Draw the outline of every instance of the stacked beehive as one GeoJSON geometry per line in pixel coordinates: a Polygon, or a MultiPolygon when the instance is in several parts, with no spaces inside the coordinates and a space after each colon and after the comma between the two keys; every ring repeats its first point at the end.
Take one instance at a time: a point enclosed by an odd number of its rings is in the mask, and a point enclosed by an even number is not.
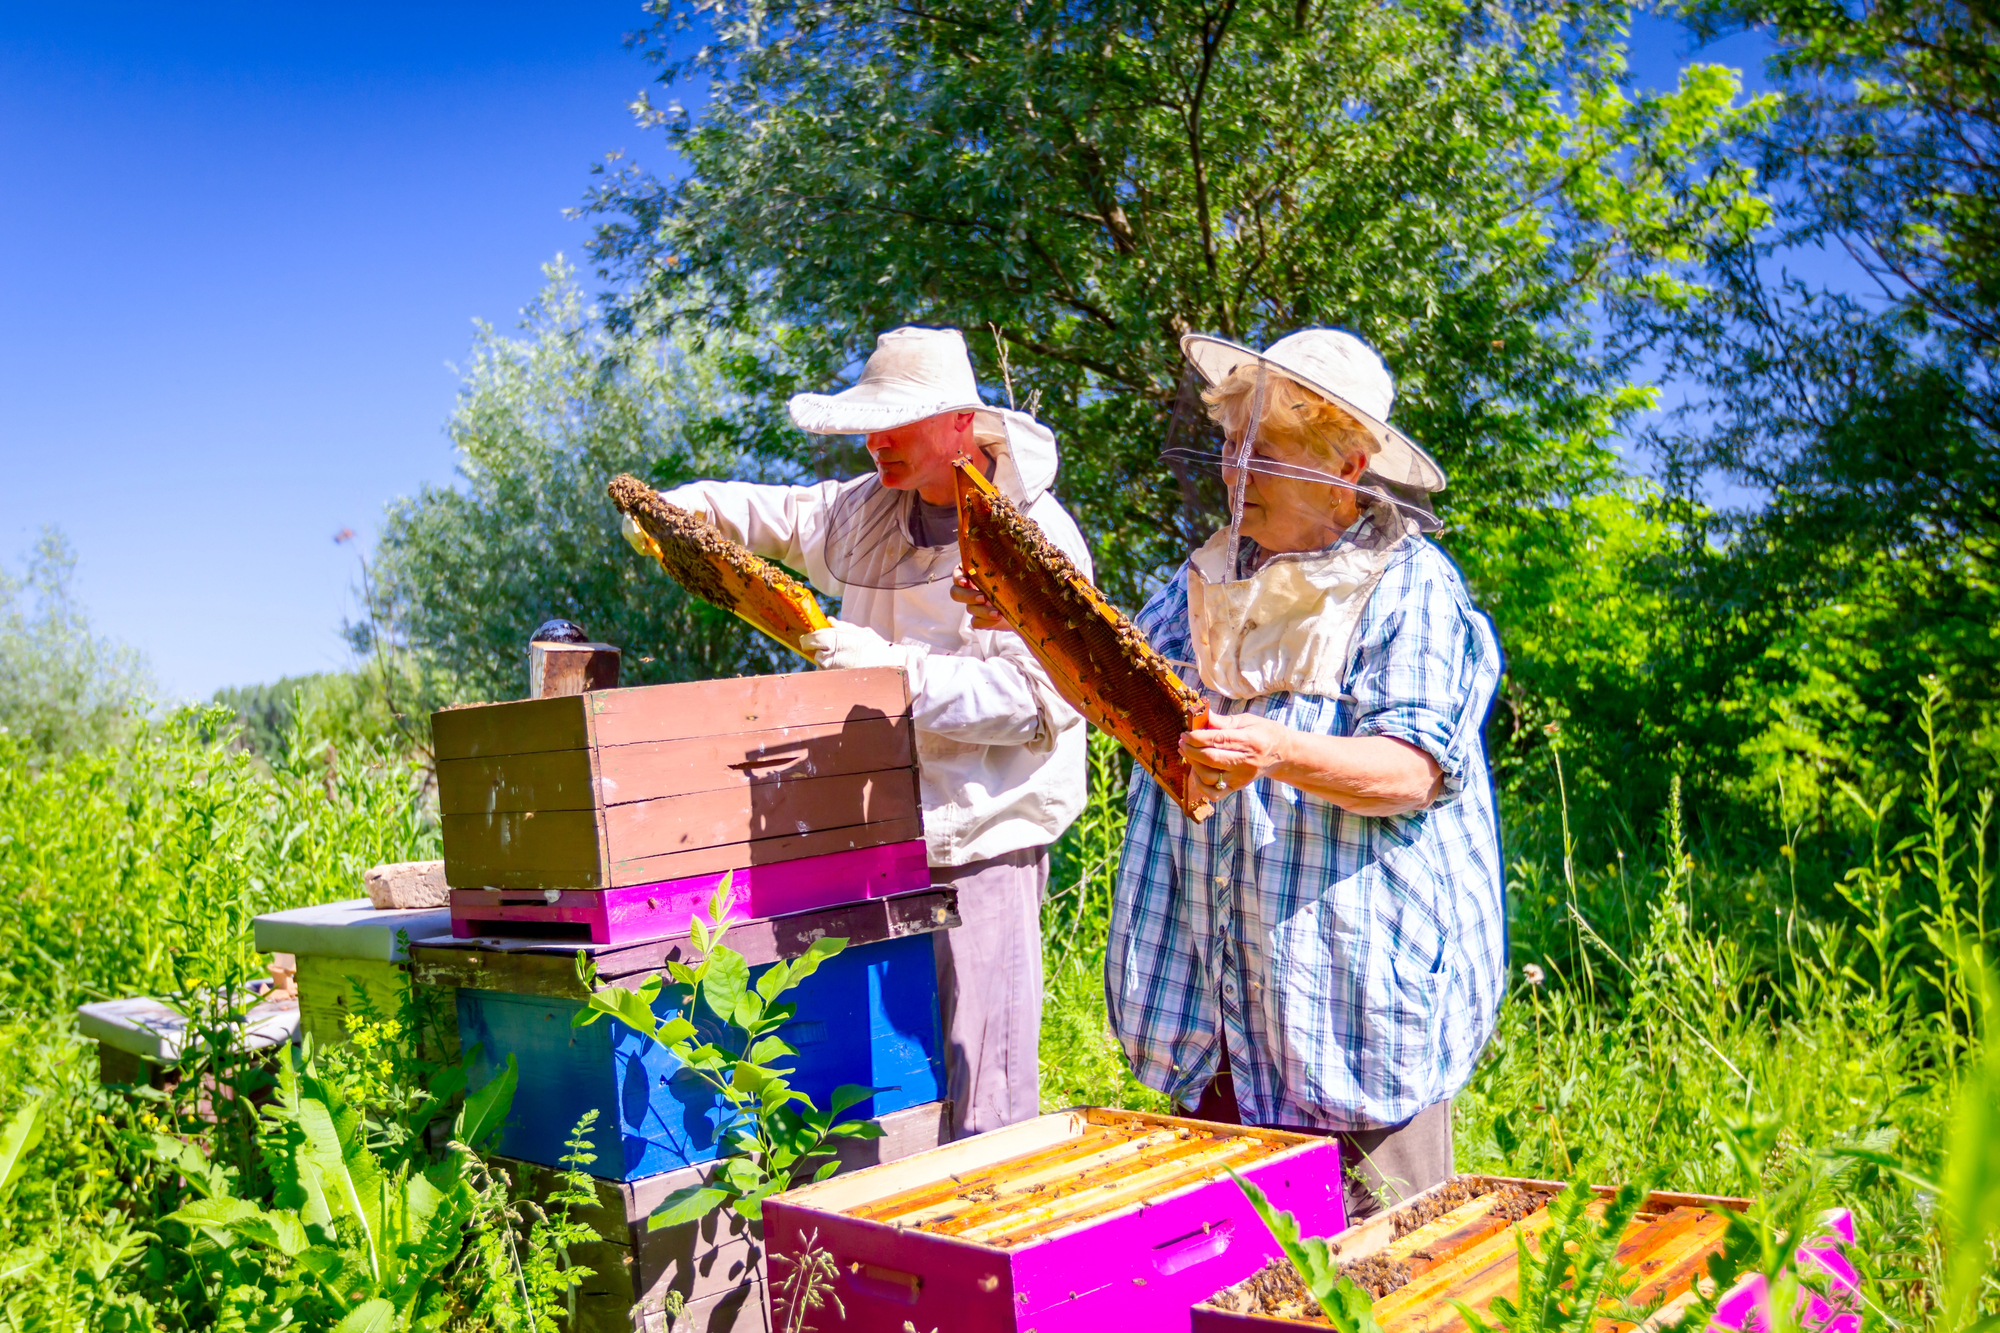
{"type": "MultiPolygon", "coordinates": [[[[781,1033],[797,1051],[791,1082],[824,1108],[834,1087],[854,1083],[879,1090],[849,1114],[885,1122],[871,1161],[936,1144],[945,1132],[936,974],[929,933],[957,922],[952,895],[928,886],[907,682],[900,671],[880,668],[625,689],[441,711],[433,719],[453,932],[412,947],[419,982],[456,989],[461,1046],[477,1050],[474,1085],[515,1061],[519,1082],[499,1151],[524,1163],[557,1166],[579,1118],[598,1112],[590,1140],[608,1203],[599,1229],[616,1260],[593,1281],[603,1308],[584,1323],[609,1328],[632,1306],[641,1328],[661,1322],[670,1291],[689,1301],[693,1327],[754,1326],[762,1321],[761,1259],[754,1230],[730,1224],[656,1243],[645,1229],[646,1202],[699,1178],[717,1155],[724,1105],[664,1049],[617,1021],[572,1027],[586,997],[573,959],[589,953],[600,985],[636,987],[671,961],[692,962],[701,955],[691,927],[726,876],[735,896],[729,940],[757,973],[829,936],[850,942],[786,997],[798,1011],[781,1033]]],[[[665,1018],[678,1000],[670,986],[654,1007],[665,1018]]]]}

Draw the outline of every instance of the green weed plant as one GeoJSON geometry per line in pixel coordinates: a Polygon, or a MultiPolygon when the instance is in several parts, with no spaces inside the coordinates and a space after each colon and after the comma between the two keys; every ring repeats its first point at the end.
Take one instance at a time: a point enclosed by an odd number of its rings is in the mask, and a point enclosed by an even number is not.
{"type": "Polygon", "coordinates": [[[840,1168],[828,1144],[836,1138],[880,1138],[882,1127],[870,1121],[840,1121],[842,1113],[885,1089],[846,1084],[834,1089],[825,1111],[790,1083],[791,1070],[782,1064],[800,1054],[780,1033],[797,1008],[780,998],[847,947],[844,938],[819,937],[797,958],[770,963],[753,982],[745,956],[724,943],[732,900],[731,875],[725,875],[708,902],[709,922],[694,918],[691,932],[703,958],[693,966],[669,960],[675,1013],[660,1020],[654,1008],[668,980],[656,973],[636,988],[600,985],[588,954],[577,953],[578,976],[591,998],[571,1021],[579,1027],[614,1018],[669,1052],[681,1066],[717,1093],[727,1112],[716,1133],[724,1149],[709,1180],[671,1192],[648,1219],[651,1230],[698,1220],[725,1206],[751,1221],[760,1221],[763,1199],[788,1189],[809,1169],[813,1181],[827,1178],[840,1168]]]}
{"type": "MultiPolygon", "coordinates": [[[[1860,1239],[1848,1253],[1860,1272],[1864,1333],[1989,1328],[2000,1304],[2000,1251],[1994,1250],[1995,1090],[1983,974],[1994,954],[1987,795],[1957,790],[1941,728],[1918,727],[1916,803],[1899,813],[1888,791],[1868,795],[1878,833],[1851,857],[1812,862],[1809,841],[1795,825],[1761,848],[1682,805],[1677,784],[1651,830],[1597,804],[1567,809],[1554,775],[1542,803],[1505,802],[1513,984],[1482,1062],[1452,1108],[1458,1170],[1751,1197],[1754,1209],[1732,1223],[1720,1273],[1775,1272],[1827,1207],[1851,1209],[1860,1239]]],[[[1094,769],[1090,810],[1056,854],[1058,888],[1045,915],[1048,1008],[1042,1039],[1044,1106],[1090,1103],[1163,1110],[1163,1098],[1131,1082],[1105,1025],[1101,961],[1110,903],[1078,924],[1077,866],[1114,883],[1117,869],[1082,850],[1122,839],[1122,772],[1094,769]]],[[[1520,1310],[1495,1322],[1514,1331],[1528,1315],[1520,1310]]]]}

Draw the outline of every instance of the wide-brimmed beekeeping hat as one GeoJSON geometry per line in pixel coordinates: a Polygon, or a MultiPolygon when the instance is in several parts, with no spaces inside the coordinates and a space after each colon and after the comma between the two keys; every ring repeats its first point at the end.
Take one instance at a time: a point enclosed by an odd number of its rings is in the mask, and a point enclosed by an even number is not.
{"type": "Polygon", "coordinates": [[[1052,483],[1057,462],[1054,432],[1028,414],[987,404],[980,395],[964,337],[958,329],[912,325],[882,333],[856,384],[834,394],[803,393],[790,398],[787,409],[795,425],[811,434],[862,435],[888,430],[942,414],[967,411],[975,413],[974,436],[996,453],[996,484],[1018,502],[1031,502],[1052,483]]]}
{"type": "Polygon", "coordinates": [[[1380,357],[1361,339],[1343,329],[1313,328],[1290,333],[1260,352],[1227,340],[1205,334],[1187,334],[1180,341],[1184,357],[1211,386],[1221,383],[1232,371],[1245,364],[1258,363],[1330,401],[1351,415],[1376,441],[1380,449],[1369,461],[1368,471],[1383,482],[1427,492],[1443,490],[1448,482],[1442,468],[1425,450],[1387,422],[1394,400],[1394,382],[1380,357]]]}
{"type": "MultiPolygon", "coordinates": [[[[964,337],[957,329],[912,325],[882,333],[856,384],[836,394],[796,394],[787,405],[795,426],[814,434],[867,435],[949,413],[972,412],[974,439],[992,454],[994,485],[1023,510],[1040,498],[1054,482],[1058,461],[1055,434],[1029,414],[988,404],[980,395],[964,337]]],[[[846,485],[829,510],[825,530],[825,556],[831,575],[845,586],[900,588],[948,579],[958,559],[955,541],[933,547],[916,546],[908,524],[916,493],[886,490],[870,476],[846,485]]]]}

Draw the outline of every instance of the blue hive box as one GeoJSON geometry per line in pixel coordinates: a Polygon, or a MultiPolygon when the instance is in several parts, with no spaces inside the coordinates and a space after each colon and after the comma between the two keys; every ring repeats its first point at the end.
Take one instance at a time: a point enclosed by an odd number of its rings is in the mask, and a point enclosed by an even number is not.
{"type": "MultiPolygon", "coordinates": [[[[727,1109],[718,1095],[659,1046],[609,1017],[581,1029],[570,1025],[582,1002],[561,996],[461,987],[457,1001],[461,1044],[481,1047],[470,1082],[483,1085],[515,1056],[520,1080],[497,1150],[504,1155],[546,1165],[558,1164],[579,1117],[592,1108],[600,1113],[592,1136],[595,1176],[626,1181],[714,1159],[720,1148],[715,1132],[727,1109]]],[[[780,1032],[798,1051],[791,1082],[824,1110],[832,1090],[845,1083],[886,1089],[846,1113],[852,1118],[872,1118],[940,1099],[943,1085],[939,1009],[932,941],[926,933],[850,945],[783,997],[797,1006],[798,1016],[780,1032]]],[[[655,1006],[660,1018],[673,1013],[673,992],[666,990],[655,1006]]]]}

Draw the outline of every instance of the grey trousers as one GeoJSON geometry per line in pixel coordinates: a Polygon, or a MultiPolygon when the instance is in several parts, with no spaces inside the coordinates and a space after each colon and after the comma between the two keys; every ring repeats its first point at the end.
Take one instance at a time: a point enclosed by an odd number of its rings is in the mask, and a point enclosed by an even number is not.
{"type": "Polygon", "coordinates": [[[961,926],[932,935],[945,1041],[948,1098],[952,1101],[954,1137],[983,1133],[1039,1115],[1039,1034],[1044,997],[1040,910],[1049,872],[1047,848],[1033,848],[961,867],[932,867],[932,881],[956,888],[961,926]]]}
{"type": "MultiPolygon", "coordinates": [[[[1456,1171],[1449,1100],[1433,1104],[1399,1125],[1358,1131],[1297,1130],[1335,1138],[1340,1142],[1344,1181],[1344,1201],[1349,1225],[1359,1222],[1451,1177],[1456,1171]]],[[[1226,1045],[1219,1069],[1190,1114],[1195,1118],[1220,1123],[1241,1124],[1226,1045]]],[[[1296,1129],[1292,1126],[1272,1125],[1265,1128],[1296,1129]]]]}

